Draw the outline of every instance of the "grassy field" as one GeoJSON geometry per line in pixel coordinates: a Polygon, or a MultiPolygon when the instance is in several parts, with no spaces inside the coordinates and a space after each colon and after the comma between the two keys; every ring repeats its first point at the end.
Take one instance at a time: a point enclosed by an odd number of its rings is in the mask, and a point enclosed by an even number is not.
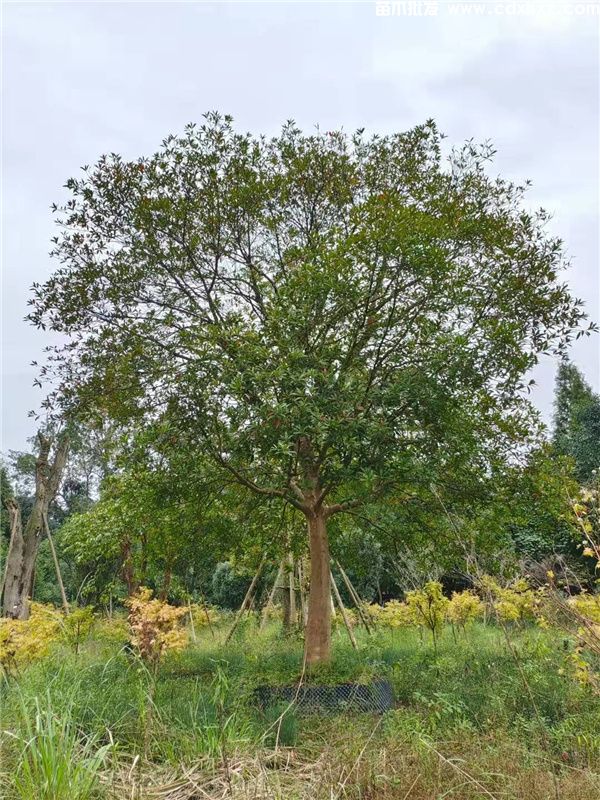
{"type": "Polygon", "coordinates": [[[359,649],[353,650],[343,630],[335,631],[333,663],[307,679],[314,684],[388,677],[394,686],[395,708],[383,715],[357,714],[304,715],[282,705],[263,713],[257,707],[254,690],[259,685],[297,682],[302,673],[302,643],[283,634],[274,622],[261,634],[249,619],[226,647],[223,643],[226,626],[198,632],[198,641],[179,653],[167,655],[155,674],[122,648],[122,643],[106,623],[98,625],[77,655],[65,646],[55,646],[49,655],[2,682],[2,796],[8,800],[90,800],[94,798],[160,798],[164,800],[199,800],[203,798],[349,798],[415,800],[492,798],[586,800],[600,797],[600,699],[573,679],[570,658],[573,644],[561,634],[532,627],[509,631],[478,623],[457,638],[446,628],[435,655],[429,639],[412,630],[377,631],[372,637],[357,631],[359,649]]]}

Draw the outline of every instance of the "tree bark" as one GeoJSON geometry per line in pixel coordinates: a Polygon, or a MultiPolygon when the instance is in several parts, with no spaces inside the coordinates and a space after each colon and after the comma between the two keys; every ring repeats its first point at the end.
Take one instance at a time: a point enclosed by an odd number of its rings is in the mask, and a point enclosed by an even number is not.
{"type": "Polygon", "coordinates": [[[58,490],[66,463],[69,445],[67,437],[62,437],[57,446],[55,456],[51,465],[48,460],[51,444],[50,440],[39,432],[38,437],[40,449],[36,464],[36,487],[33,507],[23,530],[20,512],[14,498],[7,498],[5,502],[11,521],[11,537],[7,559],[2,599],[2,616],[18,619],[27,619],[29,615],[28,601],[32,595],[35,567],[40,542],[44,533],[44,518],[58,490]]]}
{"type": "Polygon", "coordinates": [[[322,507],[312,511],[308,516],[308,527],[310,558],[310,581],[308,605],[308,616],[305,637],[305,659],[307,666],[328,661],[331,655],[331,595],[329,546],[326,523],[326,515],[322,507]]]}
{"type": "Polygon", "coordinates": [[[131,597],[137,590],[140,584],[135,578],[133,563],[133,558],[131,541],[127,538],[121,543],[121,577],[127,588],[128,597],[131,597]]]}
{"type": "Polygon", "coordinates": [[[24,542],[22,521],[20,508],[16,500],[10,496],[3,500],[9,516],[11,536],[6,560],[3,584],[3,616],[11,616],[9,610],[13,608],[18,611],[19,584],[24,554],[24,542]]]}
{"type": "Polygon", "coordinates": [[[166,564],[164,576],[161,589],[160,591],[159,598],[161,601],[166,602],[172,581],[172,559],[169,559],[168,563],[166,564]]]}

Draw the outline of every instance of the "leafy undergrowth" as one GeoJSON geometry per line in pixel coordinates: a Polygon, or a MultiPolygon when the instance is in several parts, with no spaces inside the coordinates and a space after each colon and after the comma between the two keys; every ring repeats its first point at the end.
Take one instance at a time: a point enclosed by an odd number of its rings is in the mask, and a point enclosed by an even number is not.
{"type": "Polygon", "coordinates": [[[570,665],[573,643],[555,632],[529,627],[505,631],[478,623],[455,638],[447,628],[433,650],[430,640],[410,628],[379,632],[370,637],[360,631],[358,651],[353,650],[342,631],[335,632],[333,662],[303,680],[318,683],[368,680],[379,675],[391,679],[397,707],[384,715],[304,716],[284,705],[263,714],[256,706],[254,690],[259,684],[291,684],[303,675],[301,641],[281,635],[275,623],[260,635],[250,620],[226,647],[224,627],[202,632],[199,640],[181,652],[167,654],[156,672],[122,648],[120,640],[101,626],[77,654],[63,645],[3,682],[1,764],[5,800],[69,800],[69,768],[77,777],[80,799],[158,797],[174,800],[198,798],[364,798],[375,799],[493,798],[582,800],[600,795],[600,699],[574,679],[570,665]],[[59,770],[64,780],[55,786],[46,778],[59,770]]]}

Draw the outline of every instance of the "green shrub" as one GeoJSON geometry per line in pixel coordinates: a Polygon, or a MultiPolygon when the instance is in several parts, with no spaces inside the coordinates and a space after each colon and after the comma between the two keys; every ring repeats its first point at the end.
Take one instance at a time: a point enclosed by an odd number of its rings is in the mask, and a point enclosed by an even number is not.
{"type": "Polygon", "coordinates": [[[222,562],[217,565],[212,578],[211,589],[211,599],[214,604],[226,609],[235,610],[239,609],[249,585],[250,585],[250,578],[236,573],[229,562],[222,562]]]}
{"type": "Polygon", "coordinates": [[[298,718],[293,708],[289,703],[278,703],[266,709],[265,716],[268,725],[264,739],[266,744],[273,747],[279,746],[288,747],[296,744],[298,736],[298,718]]]}

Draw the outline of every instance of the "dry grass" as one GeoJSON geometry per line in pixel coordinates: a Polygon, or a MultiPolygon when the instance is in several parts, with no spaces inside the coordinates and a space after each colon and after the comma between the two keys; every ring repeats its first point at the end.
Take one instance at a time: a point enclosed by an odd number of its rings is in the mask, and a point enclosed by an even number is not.
{"type": "Polygon", "coordinates": [[[189,766],[161,767],[137,760],[120,768],[106,778],[112,800],[290,800],[442,800],[446,798],[461,800],[590,800],[600,796],[600,774],[561,763],[531,758],[508,743],[505,747],[468,744],[458,741],[444,745],[424,742],[420,750],[401,745],[381,747],[365,742],[357,758],[348,759],[348,753],[331,746],[325,748],[316,758],[289,748],[266,751],[254,757],[230,757],[226,764],[204,760],[189,766]]]}

